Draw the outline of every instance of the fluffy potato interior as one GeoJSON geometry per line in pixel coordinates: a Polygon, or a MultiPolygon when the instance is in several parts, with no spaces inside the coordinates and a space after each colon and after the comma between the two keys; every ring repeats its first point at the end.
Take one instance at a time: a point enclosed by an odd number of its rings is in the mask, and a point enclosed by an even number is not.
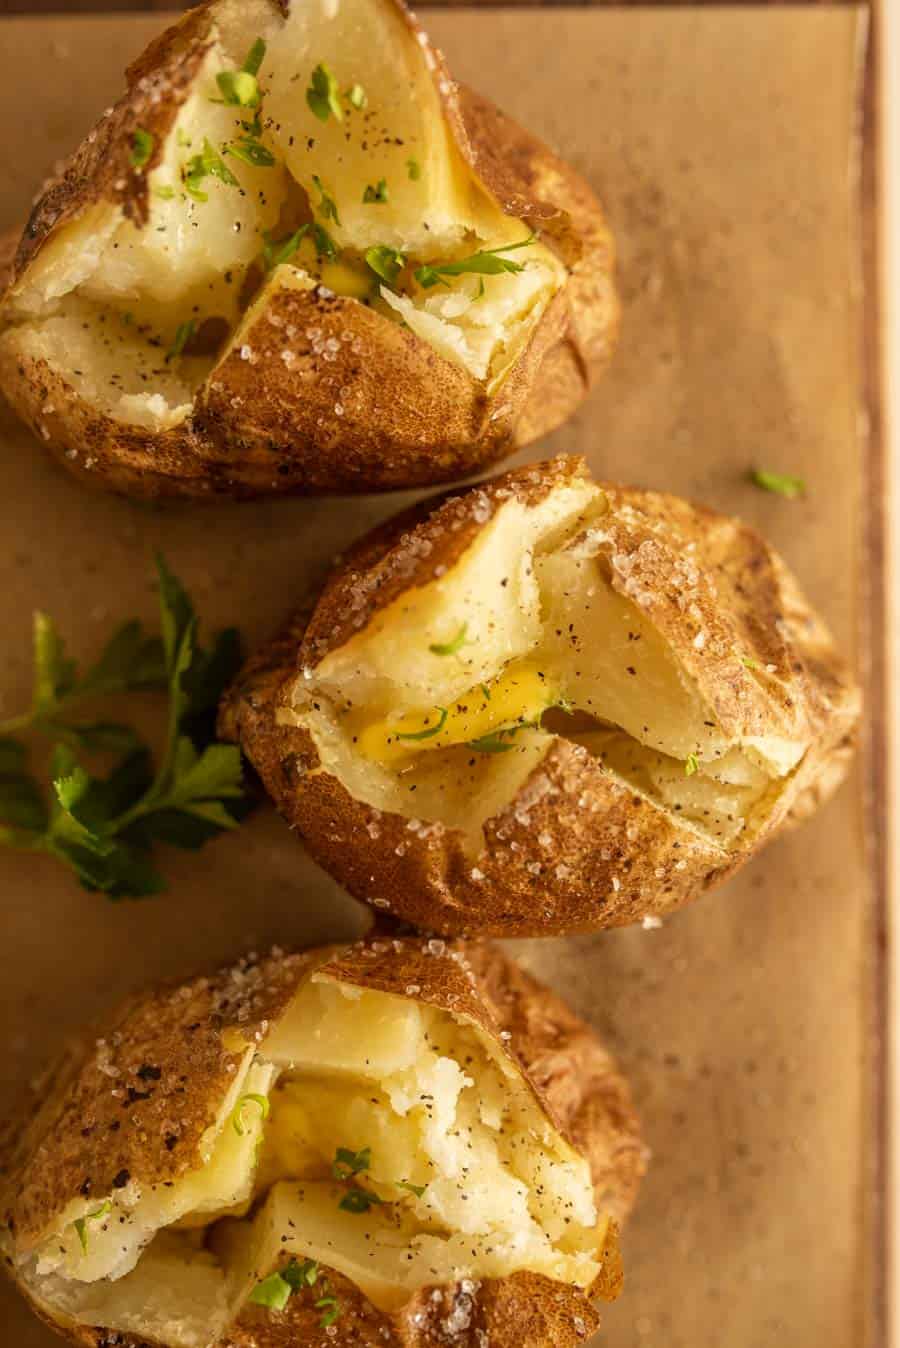
{"type": "Polygon", "coordinates": [[[160,160],[147,167],[148,218],[138,226],[116,205],[96,203],[49,240],[4,302],[2,343],[61,372],[91,406],[122,422],[164,431],[186,419],[201,385],[221,358],[247,348],[249,331],[276,289],[298,277],[378,310],[386,320],[404,323],[451,361],[494,386],[512,364],[565,275],[563,265],[516,220],[506,216],[464,162],[449,132],[427,54],[398,9],[382,0],[312,0],[291,6],[286,17],[268,0],[219,0],[208,50],[163,146],[160,160]],[[222,86],[222,78],[238,74],[245,83],[222,86]],[[420,271],[450,264],[446,275],[420,271]]]}
{"type": "Polygon", "coordinates": [[[32,1294],[53,1316],[147,1336],[177,1348],[199,1348],[216,1340],[248,1297],[260,1301],[286,1253],[303,1264],[308,1286],[329,1295],[320,1263],[347,1275],[381,1308],[393,1309],[426,1283],[531,1270],[587,1289],[596,1277],[606,1221],[598,1218],[588,1164],[554,1129],[499,1043],[471,1024],[415,1000],[338,984],[312,973],[258,1049],[248,1048],[234,1083],[203,1143],[203,1164],[173,1184],[143,1191],[135,1182],[104,1197],[70,1203],[22,1271],[32,1294]]]}
{"type": "Polygon", "coordinates": [[[482,826],[514,798],[558,735],[582,744],[616,777],[723,845],[738,836],[755,818],[802,753],[801,745],[732,744],[669,645],[638,603],[614,590],[598,552],[597,533],[606,504],[598,488],[579,484],[558,489],[536,507],[505,501],[453,569],[394,601],[353,638],[299,678],[283,721],[308,727],[319,749],[323,770],[336,774],[356,798],[426,825],[435,819],[461,830],[476,853],[483,843],[482,826]]]}

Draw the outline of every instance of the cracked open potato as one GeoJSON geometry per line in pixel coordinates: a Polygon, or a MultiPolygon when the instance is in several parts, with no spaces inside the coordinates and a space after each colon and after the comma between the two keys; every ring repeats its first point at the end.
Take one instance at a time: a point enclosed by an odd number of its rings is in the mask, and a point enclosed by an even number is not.
{"type": "Polygon", "coordinates": [[[593,1033],[554,996],[496,950],[427,940],[371,939],[357,944],[246,960],[223,972],[137,997],[73,1047],[35,1092],[3,1143],[2,1245],[8,1270],[42,1318],[81,1344],[127,1348],[297,1348],[328,1343],[389,1348],[491,1344],[493,1348],[573,1348],[598,1324],[594,1300],[615,1297],[622,1281],[615,1232],[632,1203],[643,1168],[643,1151],[626,1084],[593,1033]]]}
{"type": "Polygon", "coordinates": [[[0,390],[71,471],[98,485],[141,496],[259,495],[292,492],[375,490],[448,481],[481,468],[564,421],[611,350],[617,321],[612,242],[601,208],[579,176],[489,103],[452,82],[437,51],[398,0],[209,0],[163,34],[128,71],[128,92],[95,128],[38,200],[22,238],[0,313],[0,390]]]}
{"type": "Polygon", "coordinates": [[[806,814],[839,783],[850,755],[860,706],[857,687],[781,559],[747,526],[668,495],[593,483],[579,458],[563,457],[444,498],[382,527],[344,560],[311,613],[253,661],[225,700],[220,729],[241,744],[285,818],[302,834],[313,856],[358,898],[439,933],[538,935],[619,925],[667,912],[729,874],[783,824],[806,814]]]}

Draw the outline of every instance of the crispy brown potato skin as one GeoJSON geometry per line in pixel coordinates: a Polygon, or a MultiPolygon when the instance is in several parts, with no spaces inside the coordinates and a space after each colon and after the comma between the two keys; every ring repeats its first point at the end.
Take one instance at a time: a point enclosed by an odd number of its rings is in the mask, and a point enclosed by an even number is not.
{"type": "Polygon", "coordinates": [[[577,744],[558,739],[512,803],[485,825],[485,849],[474,858],[455,829],[437,823],[422,834],[410,831],[407,817],[379,811],[354,798],[337,778],[320,770],[317,750],[307,730],[275,722],[301,667],[313,667],[401,593],[433,578],[435,566],[452,567],[483,526],[484,512],[510,493],[532,502],[568,477],[586,472],[581,459],[562,458],[497,478],[388,523],[352,551],[329,580],[311,616],[304,615],[249,663],[222,705],[220,733],[239,742],[284,818],[302,834],[312,856],[356,897],[426,929],[456,935],[542,936],[622,925],[670,912],[727,877],[779,828],[808,816],[841,782],[853,750],[860,695],[824,626],[806,602],[783,562],[750,528],[674,497],[602,484],[611,512],[603,516],[606,560],[613,587],[624,594],[639,579],[650,616],[706,696],[724,730],[732,735],[781,734],[808,743],[807,753],[759,827],[728,849],[680,825],[679,818],[629,790],[577,744]],[[684,547],[696,545],[695,615],[685,609],[684,547]],[[773,672],[764,684],[734,653],[750,652],[758,668],[773,672]],[[378,823],[379,838],[371,840],[367,825],[378,823]]]}
{"type": "MultiPolygon", "coordinates": [[[[594,1331],[599,1321],[591,1299],[614,1300],[623,1284],[616,1229],[632,1207],[645,1166],[645,1155],[627,1084],[595,1033],[557,997],[494,947],[376,937],[335,949],[321,971],[336,980],[409,998],[409,986],[419,987],[414,999],[472,1018],[517,1063],[549,1118],[589,1160],[598,1203],[613,1217],[600,1275],[589,1294],[534,1274],[421,1289],[394,1315],[379,1311],[342,1274],[328,1272],[343,1312],[327,1342],[346,1348],[418,1348],[479,1345],[479,1328],[496,1348],[574,1348],[594,1331]],[[464,1324],[459,1336],[448,1335],[449,1315],[464,1324]]],[[[9,1123],[0,1141],[0,1196],[4,1234],[17,1241],[32,1239],[62,1206],[82,1191],[106,1192],[121,1169],[145,1185],[176,1178],[198,1163],[198,1139],[215,1117],[237,1055],[225,1044],[234,1028],[249,1039],[283,1011],[317,951],[244,960],[235,968],[137,996],[70,1046],[65,1058],[31,1088],[20,1117],[9,1123]],[[100,1062],[119,1069],[118,1084],[139,1096],[124,1109],[112,1096],[100,1062]],[[177,1145],[170,1146],[156,1124],[171,1109],[181,1121],[177,1145]],[[98,1047],[99,1034],[112,1056],[109,1062],[98,1047]]],[[[249,1305],[218,1348],[320,1348],[323,1337],[314,1295],[296,1295],[280,1316],[249,1305]]],[[[91,1348],[145,1348],[145,1341],[128,1334],[59,1323],[34,1306],[52,1328],[91,1348]]],[[[6,1270],[16,1277],[7,1253],[6,1270]]]]}
{"type": "MultiPolygon", "coordinates": [[[[262,316],[247,338],[256,356],[252,366],[235,353],[217,368],[198,392],[193,415],[186,424],[161,433],[130,426],[90,409],[64,377],[41,360],[24,360],[0,349],[0,391],[68,471],[92,485],[139,497],[236,497],[335,492],[369,492],[448,482],[481,470],[559,425],[571,415],[613,350],[620,315],[614,282],[614,245],[602,209],[587,184],[544,145],[473,92],[452,83],[436,51],[435,68],[448,121],[464,156],[509,213],[533,226],[569,268],[569,279],[548,307],[516,363],[495,394],[408,330],[352,300],[319,290],[284,294],[276,300],[277,316],[297,329],[290,371],[281,359],[287,339],[262,316]],[[350,332],[356,338],[326,363],[321,344],[350,332]],[[322,340],[312,343],[305,335],[310,327],[322,329],[322,340]]],[[[118,202],[137,225],[147,219],[147,179],[130,164],[130,141],[138,125],[155,135],[157,155],[205,51],[213,0],[209,0],[161,36],[128,71],[129,90],[47,187],[34,208],[16,253],[11,279],[15,281],[54,233],[98,200],[118,202]]]]}

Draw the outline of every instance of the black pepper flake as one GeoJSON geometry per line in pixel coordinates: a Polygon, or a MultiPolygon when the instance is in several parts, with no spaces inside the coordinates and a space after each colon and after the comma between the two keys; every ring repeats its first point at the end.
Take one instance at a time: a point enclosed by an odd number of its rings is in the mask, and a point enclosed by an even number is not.
{"type": "Polygon", "coordinates": [[[120,1189],[126,1186],[130,1180],[130,1172],[123,1168],[116,1175],[111,1182],[114,1189],[120,1189]]]}
{"type": "Polygon", "coordinates": [[[152,1080],[156,1081],[160,1080],[162,1073],[161,1068],[147,1064],[143,1064],[137,1071],[137,1075],[142,1081],[152,1080]]]}

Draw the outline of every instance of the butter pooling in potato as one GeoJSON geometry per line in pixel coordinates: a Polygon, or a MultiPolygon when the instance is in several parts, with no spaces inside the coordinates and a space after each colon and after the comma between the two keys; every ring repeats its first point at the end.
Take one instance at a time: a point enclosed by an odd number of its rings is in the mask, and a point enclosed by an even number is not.
{"type": "MultiPolygon", "coordinates": [[[[152,46],[132,73],[131,93],[88,138],[73,166],[41,199],[22,243],[15,275],[0,311],[0,383],[45,439],[68,453],[69,466],[146,491],[272,490],[439,480],[496,454],[494,422],[509,433],[523,406],[519,382],[531,379],[547,343],[531,341],[584,249],[568,236],[570,216],[513,192],[505,206],[475,164],[472,127],[503,160],[505,133],[479,108],[471,128],[441,61],[405,10],[391,0],[305,0],[282,8],[268,0],[215,0],[190,15],[152,46]],[[122,176],[95,162],[90,141],[114,140],[122,176]],[[460,437],[453,399],[474,443],[449,450],[444,437],[460,437]],[[373,387],[359,372],[365,362],[392,389],[373,387]]],[[[600,327],[614,324],[614,297],[596,285],[600,327]]],[[[554,374],[557,395],[569,398],[572,369],[554,374]]],[[[566,324],[552,319],[549,346],[564,338],[566,324]]],[[[598,207],[593,204],[608,261],[611,255],[598,207]]],[[[591,364],[587,320],[582,365],[591,364]]]]}
{"type": "Polygon", "coordinates": [[[267,1313],[283,1311],[292,1289],[319,1325],[339,1322],[343,1303],[335,1287],[348,1287],[384,1320],[407,1313],[421,1288],[481,1285],[527,1274],[593,1324],[592,1297],[615,1291],[614,1222],[624,1215],[642,1167],[625,1089],[596,1040],[552,996],[494,952],[419,941],[377,941],[242,964],[230,972],[139,999],[58,1083],[22,1138],[7,1144],[4,1248],[15,1276],[41,1313],[71,1333],[83,1326],[141,1336],[172,1348],[214,1344],[246,1314],[261,1344],[267,1313]],[[561,1117],[541,1082],[545,1052],[565,1109],[561,1117]]]}
{"type": "Polygon", "coordinates": [[[668,496],[593,483],[577,459],[561,459],[502,477],[387,527],[345,561],[308,621],[249,677],[222,718],[225,731],[238,736],[284,813],[305,837],[314,855],[360,898],[439,931],[538,933],[614,924],[666,911],[728,872],[782,822],[805,813],[836,784],[845,769],[859,696],[830,639],[778,557],[748,528],[668,496]]]}

